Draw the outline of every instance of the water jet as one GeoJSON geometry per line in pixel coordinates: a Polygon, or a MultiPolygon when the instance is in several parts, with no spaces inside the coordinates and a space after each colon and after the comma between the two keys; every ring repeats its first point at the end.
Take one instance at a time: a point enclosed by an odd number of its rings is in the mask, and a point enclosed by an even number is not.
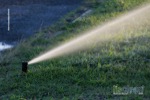
{"type": "Polygon", "coordinates": [[[40,55],[32,59],[28,62],[29,65],[37,63],[51,59],[61,56],[70,54],[71,53],[81,50],[90,48],[90,46],[92,46],[96,44],[96,43],[98,44],[102,42],[112,40],[110,39],[118,38],[119,36],[127,38],[127,37],[130,38],[130,36],[138,32],[136,31],[143,30],[139,27],[147,27],[149,26],[150,16],[150,4],[148,4],[126,13],[118,17],[117,17],[110,21],[102,24],[103,25],[98,25],[98,26],[86,32],[82,33],[82,35],[78,36],[77,37],[70,40],[40,55]]]}

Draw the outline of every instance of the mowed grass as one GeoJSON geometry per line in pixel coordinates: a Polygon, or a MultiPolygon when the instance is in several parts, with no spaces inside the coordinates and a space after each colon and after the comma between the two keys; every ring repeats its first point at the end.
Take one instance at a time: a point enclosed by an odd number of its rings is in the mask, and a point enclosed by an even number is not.
{"type": "MultiPolygon", "coordinates": [[[[129,39],[127,43],[125,39],[119,42],[114,40],[102,43],[102,45],[97,48],[94,48],[90,50],[82,51],[80,53],[74,54],[68,56],[55,59],[35,65],[29,67],[31,71],[25,76],[18,74],[8,77],[2,81],[1,86],[1,93],[5,98],[5,94],[5,93],[9,93],[6,96],[10,96],[11,99],[22,98],[20,97],[29,98],[45,98],[43,97],[58,99],[66,98],[71,99],[76,99],[80,98],[83,99],[87,99],[92,98],[90,99],[109,98],[114,98],[112,89],[113,85],[126,86],[136,87],[141,86],[145,86],[144,94],[143,96],[133,95],[128,95],[127,97],[131,97],[136,98],[134,97],[143,98],[149,96],[149,91],[150,87],[149,83],[150,71],[149,72],[150,66],[150,54],[149,56],[150,48],[150,43],[148,43],[150,37],[149,32],[145,35],[129,39]]],[[[127,98],[124,95],[119,98],[127,98]]]]}
{"type": "MultiPolygon", "coordinates": [[[[76,52],[76,53],[68,55],[53,59],[33,65],[29,66],[29,70],[28,74],[24,75],[21,74],[21,65],[20,61],[24,60],[31,59],[40,53],[47,49],[48,45],[52,45],[48,48],[51,48],[56,45],[65,40],[74,36],[74,28],[80,28],[79,32],[86,29],[85,28],[96,25],[96,21],[98,23],[103,22],[97,17],[108,19],[112,17],[120,14],[126,10],[121,11],[117,9],[113,8],[114,12],[112,13],[108,11],[98,13],[98,8],[96,4],[97,8],[93,8],[95,11],[95,13],[86,19],[82,20],[74,24],[68,25],[68,29],[62,34],[52,38],[51,40],[44,38],[45,33],[39,33],[37,37],[29,39],[31,41],[24,43],[20,44],[16,49],[7,54],[4,58],[0,68],[0,98],[5,99],[9,99],[14,100],[18,99],[22,100],[27,99],[40,99],[40,98],[49,100],[50,99],[62,99],[66,100],[71,99],[77,100],[76,99],[82,100],[91,99],[95,100],[97,99],[101,100],[106,99],[122,99],[126,100],[131,99],[142,100],[143,98],[148,99],[150,94],[150,45],[150,31],[146,26],[139,31],[134,31],[134,33],[130,34],[126,37],[123,35],[119,35],[115,37],[111,40],[101,42],[92,46],[90,49],[76,52]],[[125,96],[117,96],[113,95],[113,85],[117,85],[121,87],[126,86],[135,87],[144,86],[144,95],[135,95],[133,94],[125,96]],[[91,21],[92,23],[86,26],[86,21],[91,21]],[[78,26],[79,22],[82,26],[78,26]]],[[[143,2],[140,0],[133,0],[136,2],[134,3],[129,0],[124,0],[125,4],[128,3],[133,3],[133,5],[143,2]]],[[[113,0],[114,4],[118,0],[113,0]]],[[[107,2],[112,2],[111,0],[107,2]]],[[[128,9],[131,7],[127,7],[128,9]]]]}

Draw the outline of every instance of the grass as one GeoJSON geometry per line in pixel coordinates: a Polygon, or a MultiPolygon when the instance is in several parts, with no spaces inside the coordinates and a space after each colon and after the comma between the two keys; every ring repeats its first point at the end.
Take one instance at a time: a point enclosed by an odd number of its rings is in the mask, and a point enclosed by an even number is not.
{"type": "MultiPolygon", "coordinates": [[[[42,32],[36,34],[36,36],[29,39],[21,43],[15,48],[13,50],[4,52],[3,60],[1,58],[0,77],[0,99],[20,100],[29,99],[39,99],[41,98],[46,100],[53,99],[73,100],[80,99],[78,100],[95,99],[121,99],[125,100],[132,99],[141,100],[150,98],[150,86],[149,82],[150,72],[150,31],[147,27],[140,31],[134,31],[135,35],[130,34],[128,37],[125,37],[120,35],[111,40],[106,41],[96,44],[89,49],[88,50],[80,51],[70,55],[57,58],[37,64],[29,66],[29,73],[26,75],[22,75],[20,71],[21,70],[19,61],[20,62],[23,60],[29,60],[48,49],[52,48],[61,43],[76,36],[81,32],[89,28],[109,20],[123,13],[144,2],[143,0],[121,0],[108,0],[102,3],[98,3],[96,0],[92,0],[94,1],[90,7],[94,12],[89,16],[79,21],[72,23],[65,22],[65,18],[66,19],[72,15],[67,16],[59,22],[52,26],[42,32]],[[145,87],[144,91],[144,95],[139,95],[115,96],[113,94],[113,85],[136,87],[141,86],[145,87]],[[56,32],[61,30],[63,33],[56,36],[50,38],[46,38],[49,32],[56,32]],[[61,23],[64,26],[60,26],[61,23]]],[[[71,14],[77,14],[75,12],[71,14]]]]}

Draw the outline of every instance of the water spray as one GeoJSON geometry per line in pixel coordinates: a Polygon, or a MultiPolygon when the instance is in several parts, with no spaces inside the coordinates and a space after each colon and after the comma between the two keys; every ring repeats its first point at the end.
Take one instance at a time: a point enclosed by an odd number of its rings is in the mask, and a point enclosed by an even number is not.
{"type": "Polygon", "coordinates": [[[22,71],[23,73],[27,73],[28,71],[28,62],[24,61],[22,63],[22,71]]]}
{"type": "MultiPolygon", "coordinates": [[[[87,48],[91,45],[92,45],[96,42],[97,43],[102,41],[106,41],[112,39],[112,37],[114,37],[123,33],[123,37],[124,36],[129,33],[130,33],[130,29],[134,30],[138,30],[139,28],[140,27],[146,25],[144,24],[148,24],[149,26],[150,16],[150,5],[148,4],[149,5],[145,5],[142,7],[127,13],[126,14],[116,18],[117,19],[115,19],[97,27],[90,31],[86,32],[82,35],[69,41],[68,42],[57,47],[35,58],[34,58],[28,62],[29,65],[33,64],[50,59],[60,56],[75,52],[76,51],[87,48]]],[[[27,64],[26,65],[27,67],[27,64]]]]}

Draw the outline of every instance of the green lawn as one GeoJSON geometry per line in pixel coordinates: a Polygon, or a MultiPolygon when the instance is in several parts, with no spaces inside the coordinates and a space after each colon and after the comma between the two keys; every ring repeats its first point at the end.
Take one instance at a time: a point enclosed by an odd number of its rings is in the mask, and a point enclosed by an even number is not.
{"type": "MultiPolygon", "coordinates": [[[[25,60],[29,60],[43,52],[47,50],[51,49],[62,42],[66,41],[74,37],[84,31],[90,28],[98,25],[108,21],[124,13],[145,2],[149,2],[149,0],[109,0],[100,3],[95,0],[87,0],[87,2],[93,2],[93,4],[87,6],[94,10],[92,14],[81,20],[74,23],[68,23],[65,19],[69,18],[76,14],[77,11],[72,12],[59,22],[45,30],[36,34],[35,36],[28,39],[21,43],[15,48],[13,50],[4,52],[3,58],[0,59],[1,63],[0,72],[0,99],[20,100],[29,99],[38,99],[42,98],[47,100],[51,99],[76,100],[91,100],[115,99],[128,100],[133,99],[137,100],[150,99],[150,35],[150,31],[149,26],[145,27],[140,30],[135,31],[127,37],[124,37],[124,35],[119,35],[115,37],[111,40],[104,41],[95,45],[90,47],[90,49],[77,52],[66,56],[62,56],[54,59],[29,66],[29,72],[25,75],[21,75],[21,61],[25,60]],[[117,96],[113,95],[113,85],[117,85],[121,87],[127,86],[132,87],[137,87],[144,86],[144,95],[138,95],[134,94],[123,96],[117,96]],[[50,32],[56,33],[60,31],[64,32],[61,34],[47,39],[49,31],[50,32]]],[[[77,9],[83,9],[83,7],[77,9]]]]}

